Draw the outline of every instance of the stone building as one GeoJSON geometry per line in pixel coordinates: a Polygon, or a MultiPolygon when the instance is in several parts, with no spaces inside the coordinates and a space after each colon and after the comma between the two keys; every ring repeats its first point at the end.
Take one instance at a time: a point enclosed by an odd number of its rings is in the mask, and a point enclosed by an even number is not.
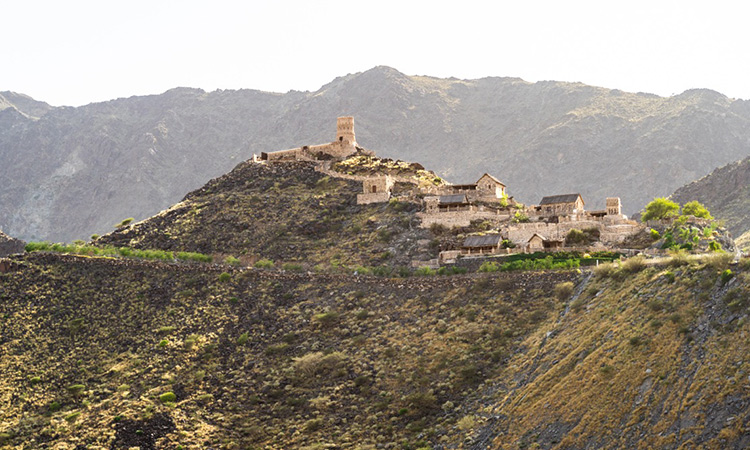
{"type": "Polygon", "coordinates": [[[580,194],[566,194],[562,195],[546,196],[542,198],[539,204],[536,208],[536,212],[540,215],[545,217],[558,216],[564,216],[584,213],[584,202],[580,194]]]}
{"type": "Polygon", "coordinates": [[[453,194],[451,195],[445,195],[425,197],[424,201],[425,205],[425,212],[428,214],[451,212],[456,212],[471,211],[475,209],[470,203],[466,194],[453,194]]]}
{"type": "Polygon", "coordinates": [[[358,152],[358,150],[365,151],[358,148],[354,131],[354,121],[353,117],[337,117],[337,125],[336,140],[330,143],[310,146],[305,146],[292,149],[270,152],[261,152],[260,161],[310,160],[343,159],[358,152]]]}
{"type": "Polygon", "coordinates": [[[389,174],[384,176],[368,178],[363,180],[363,193],[357,194],[357,204],[366,204],[384,202],[389,201],[394,184],[394,180],[389,174]]]}
{"type": "Polygon", "coordinates": [[[506,196],[505,190],[506,186],[494,176],[484,173],[475,184],[464,184],[446,185],[439,190],[439,194],[444,195],[455,195],[462,194],[466,195],[469,202],[476,201],[498,201],[506,196]]]}
{"type": "Polygon", "coordinates": [[[559,249],[563,247],[564,240],[558,239],[551,239],[541,235],[535,232],[529,239],[526,244],[526,250],[529,252],[543,251],[548,250],[559,249]]]}
{"type": "Polygon", "coordinates": [[[503,239],[500,234],[488,234],[490,235],[476,236],[468,236],[464,241],[461,247],[461,253],[466,255],[479,254],[493,254],[498,252],[501,248],[503,239]]]}

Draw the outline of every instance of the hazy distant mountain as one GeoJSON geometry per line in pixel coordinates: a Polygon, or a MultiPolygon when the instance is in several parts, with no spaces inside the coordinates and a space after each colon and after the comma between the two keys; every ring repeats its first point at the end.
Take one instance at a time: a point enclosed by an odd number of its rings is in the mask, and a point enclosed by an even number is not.
{"type": "Polygon", "coordinates": [[[716,169],[710,174],[698,180],[679,188],[672,196],[674,200],[682,204],[688,201],[697,200],[704,204],[716,218],[725,220],[727,227],[739,240],[741,245],[747,246],[750,242],[750,188],[750,157],[716,169]]]}
{"type": "Polygon", "coordinates": [[[69,240],[111,230],[113,225],[125,217],[145,218],[179,200],[187,192],[224,173],[254,153],[330,141],[334,137],[336,116],[354,115],[358,143],[384,156],[420,162],[454,182],[475,181],[485,170],[500,178],[519,201],[536,204],[543,195],[581,192],[589,209],[603,206],[604,196],[620,195],[628,212],[635,212],[653,197],[666,195],[685,183],[707,174],[716,167],[750,155],[750,103],[706,90],[693,90],[668,98],[554,81],[528,83],[516,78],[492,78],[465,80],[407,76],[384,66],[336,79],[315,92],[268,93],[250,90],[205,92],[199,89],[177,88],[160,95],[126,98],[74,108],[54,108],[16,93],[0,94],[0,228],[25,239],[69,240]]]}

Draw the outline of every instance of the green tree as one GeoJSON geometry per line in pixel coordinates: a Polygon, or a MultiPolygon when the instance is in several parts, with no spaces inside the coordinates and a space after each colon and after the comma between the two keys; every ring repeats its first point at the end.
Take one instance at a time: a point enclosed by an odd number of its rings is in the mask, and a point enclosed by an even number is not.
{"type": "Polygon", "coordinates": [[[677,216],[679,211],[679,204],[662,197],[658,197],[646,205],[645,212],[642,217],[642,220],[646,221],[651,220],[657,220],[677,216]]]}
{"type": "Polygon", "coordinates": [[[713,218],[709,212],[704,205],[697,201],[690,201],[685,204],[682,209],[682,215],[691,215],[698,218],[703,218],[709,220],[713,220],[713,218]]]}

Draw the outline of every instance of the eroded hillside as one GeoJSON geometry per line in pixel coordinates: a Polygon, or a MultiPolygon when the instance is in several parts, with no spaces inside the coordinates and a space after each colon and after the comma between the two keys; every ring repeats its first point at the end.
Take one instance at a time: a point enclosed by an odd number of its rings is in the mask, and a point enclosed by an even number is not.
{"type": "Polygon", "coordinates": [[[140,448],[144,449],[341,448],[542,448],[546,449],[655,448],[745,448],[750,445],[747,347],[750,274],[746,261],[728,271],[726,256],[645,266],[638,258],[617,268],[602,265],[594,274],[562,271],[398,279],[286,273],[200,264],[175,264],[38,254],[14,258],[11,272],[0,274],[0,401],[0,443],[7,448],[140,448]]]}

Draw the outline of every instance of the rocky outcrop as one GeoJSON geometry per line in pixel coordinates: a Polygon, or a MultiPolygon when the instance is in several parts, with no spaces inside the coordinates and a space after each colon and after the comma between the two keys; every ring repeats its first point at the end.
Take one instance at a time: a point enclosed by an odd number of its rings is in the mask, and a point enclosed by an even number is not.
{"type": "Polygon", "coordinates": [[[25,247],[25,242],[11,237],[0,231],[0,257],[7,256],[12,254],[19,253],[23,252],[25,247]]]}

